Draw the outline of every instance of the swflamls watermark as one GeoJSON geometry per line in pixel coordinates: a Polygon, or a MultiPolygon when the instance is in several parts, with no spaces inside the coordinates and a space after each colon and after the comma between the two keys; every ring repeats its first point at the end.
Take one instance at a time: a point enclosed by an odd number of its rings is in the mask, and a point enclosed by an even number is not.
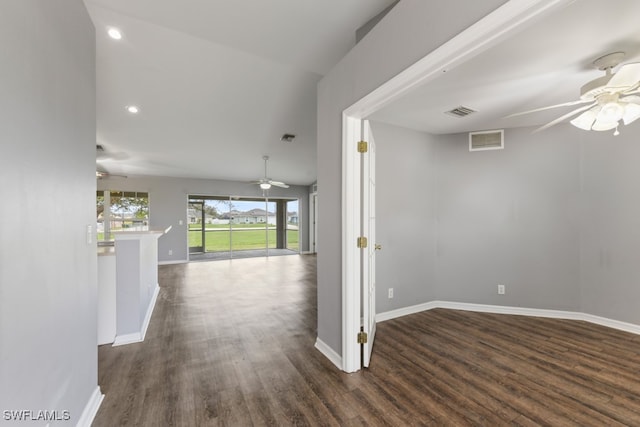
{"type": "Polygon", "coordinates": [[[27,410],[23,409],[21,410],[3,410],[2,414],[5,421],[69,421],[71,418],[69,410],[27,410]]]}

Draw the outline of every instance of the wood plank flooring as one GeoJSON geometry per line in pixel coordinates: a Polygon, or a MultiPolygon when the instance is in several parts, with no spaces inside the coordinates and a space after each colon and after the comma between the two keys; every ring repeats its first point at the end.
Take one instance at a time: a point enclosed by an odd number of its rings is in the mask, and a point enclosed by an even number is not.
{"type": "Polygon", "coordinates": [[[119,347],[99,347],[99,384],[106,395],[93,426],[280,426],[297,425],[348,426],[381,425],[472,426],[640,426],[640,336],[582,322],[436,309],[379,324],[371,368],[350,375],[340,372],[314,348],[316,334],[316,261],[314,256],[291,256],[160,266],[159,275],[161,289],[145,342],[119,347]]]}

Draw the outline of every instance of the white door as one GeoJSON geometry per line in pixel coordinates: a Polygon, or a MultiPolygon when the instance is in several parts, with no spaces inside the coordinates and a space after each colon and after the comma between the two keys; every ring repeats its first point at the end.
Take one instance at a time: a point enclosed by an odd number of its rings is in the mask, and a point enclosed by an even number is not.
{"type": "Polygon", "coordinates": [[[362,231],[368,242],[367,247],[362,250],[362,308],[363,330],[367,335],[367,339],[362,348],[363,353],[362,358],[364,368],[369,366],[376,331],[375,314],[375,279],[376,251],[381,247],[376,243],[375,224],[376,201],[375,196],[375,145],[369,122],[363,119],[362,135],[364,140],[368,143],[367,152],[363,154],[362,173],[362,231]]]}

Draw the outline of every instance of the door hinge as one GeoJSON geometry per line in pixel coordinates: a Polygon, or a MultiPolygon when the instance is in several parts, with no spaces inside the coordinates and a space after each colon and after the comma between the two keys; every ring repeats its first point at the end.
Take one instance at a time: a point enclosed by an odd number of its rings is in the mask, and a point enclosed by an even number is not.
{"type": "Polygon", "coordinates": [[[362,249],[363,248],[367,248],[368,244],[368,241],[366,237],[358,237],[357,240],[357,247],[362,249]]]}
{"type": "Polygon", "coordinates": [[[357,338],[357,343],[360,344],[366,344],[367,342],[368,336],[366,332],[361,331],[361,332],[358,333],[357,338]]]}
{"type": "Polygon", "coordinates": [[[365,141],[359,141],[358,144],[357,151],[360,153],[366,153],[368,150],[368,143],[365,141]]]}

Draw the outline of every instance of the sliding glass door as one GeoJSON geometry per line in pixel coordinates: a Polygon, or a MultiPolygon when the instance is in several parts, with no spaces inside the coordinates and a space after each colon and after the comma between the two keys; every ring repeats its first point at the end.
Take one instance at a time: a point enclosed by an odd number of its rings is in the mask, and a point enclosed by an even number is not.
{"type": "Polygon", "coordinates": [[[268,250],[268,248],[275,248],[275,236],[276,230],[275,203],[264,200],[250,200],[238,198],[232,201],[232,209],[230,214],[231,252],[257,250],[268,250]]]}
{"type": "Polygon", "coordinates": [[[299,246],[299,217],[298,200],[292,200],[286,202],[286,248],[293,251],[299,252],[300,247],[299,246]]]}
{"type": "Polygon", "coordinates": [[[226,258],[256,256],[268,256],[270,250],[289,248],[298,251],[297,222],[297,202],[288,206],[289,201],[282,200],[274,201],[264,198],[205,196],[190,196],[188,201],[189,247],[189,254],[201,254],[205,258],[226,258]],[[285,206],[292,211],[286,213],[286,222],[280,221],[285,206]],[[289,233],[284,245],[279,242],[278,235],[283,235],[289,233]]]}

